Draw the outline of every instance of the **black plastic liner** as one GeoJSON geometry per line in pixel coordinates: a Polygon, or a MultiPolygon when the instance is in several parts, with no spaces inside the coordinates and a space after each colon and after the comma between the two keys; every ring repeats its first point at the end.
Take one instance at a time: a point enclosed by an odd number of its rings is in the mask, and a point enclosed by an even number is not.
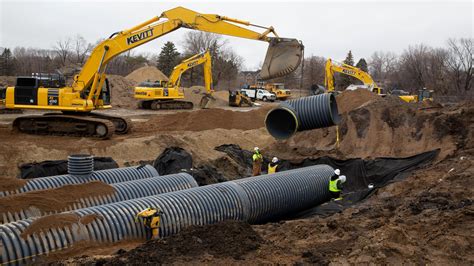
{"type": "MultiPolygon", "coordinates": [[[[283,171],[321,164],[326,164],[336,169],[340,169],[342,175],[346,175],[347,180],[344,185],[343,196],[343,200],[335,202],[333,201],[309,209],[294,216],[294,218],[304,218],[316,215],[328,216],[341,211],[345,208],[363,200],[369,196],[379,188],[385,186],[390,183],[401,180],[407,176],[412,171],[422,167],[434,160],[441,150],[437,149],[409,157],[399,158],[382,157],[369,160],[364,160],[359,158],[342,160],[333,158],[327,156],[314,159],[305,159],[300,162],[281,160],[278,171],[283,171]],[[374,189],[368,189],[368,184],[374,184],[374,189]]],[[[215,149],[225,153],[237,163],[243,167],[251,168],[252,164],[251,156],[253,152],[242,150],[238,145],[230,144],[216,147],[215,149]]],[[[264,157],[264,162],[262,167],[262,171],[266,171],[267,165],[271,158],[270,156],[264,157]]]]}
{"type": "MultiPolygon", "coordinates": [[[[25,179],[29,179],[34,178],[51,176],[68,174],[67,160],[49,160],[36,163],[31,163],[23,164],[19,166],[20,170],[20,178],[25,179]]],[[[110,157],[94,157],[94,170],[104,170],[109,169],[118,168],[118,164],[110,157]]]]}

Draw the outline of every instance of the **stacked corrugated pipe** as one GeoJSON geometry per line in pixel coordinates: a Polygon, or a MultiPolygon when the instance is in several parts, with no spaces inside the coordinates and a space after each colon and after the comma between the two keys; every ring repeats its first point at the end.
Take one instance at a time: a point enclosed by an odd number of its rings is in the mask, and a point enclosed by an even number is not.
{"type": "Polygon", "coordinates": [[[96,171],[92,172],[89,176],[78,176],[70,174],[38,178],[30,180],[22,187],[13,191],[0,191],[0,197],[18,193],[22,193],[37,190],[54,188],[66,185],[86,183],[95,180],[110,184],[134,180],[147,178],[160,175],[152,165],[144,165],[144,166],[120,168],[96,171]]]}
{"type": "Polygon", "coordinates": [[[136,213],[148,207],[158,207],[164,212],[159,234],[163,237],[175,234],[182,229],[191,225],[202,225],[211,224],[226,220],[234,220],[247,221],[251,223],[261,223],[280,218],[292,213],[300,211],[327,201],[330,197],[327,190],[329,178],[333,173],[333,169],[327,165],[319,165],[309,167],[234,181],[135,199],[68,212],[83,217],[87,215],[101,217],[86,224],[76,224],[71,228],[54,228],[22,238],[21,234],[34,220],[28,219],[0,226],[0,237],[2,241],[1,259],[3,263],[9,264],[22,263],[33,260],[39,255],[71,246],[76,242],[82,240],[109,242],[115,242],[129,238],[144,238],[144,232],[143,225],[133,220],[136,213]]]}
{"type": "MultiPolygon", "coordinates": [[[[113,194],[101,195],[92,197],[82,198],[72,205],[67,207],[67,209],[57,211],[54,213],[101,205],[132,199],[155,195],[197,187],[199,186],[193,177],[186,173],[180,173],[169,175],[152,177],[144,179],[135,180],[113,184],[110,185],[114,190],[113,194]]],[[[18,220],[47,215],[53,213],[44,213],[34,206],[30,206],[30,208],[12,213],[2,213],[2,219],[3,223],[13,222],[18,220]]]]}

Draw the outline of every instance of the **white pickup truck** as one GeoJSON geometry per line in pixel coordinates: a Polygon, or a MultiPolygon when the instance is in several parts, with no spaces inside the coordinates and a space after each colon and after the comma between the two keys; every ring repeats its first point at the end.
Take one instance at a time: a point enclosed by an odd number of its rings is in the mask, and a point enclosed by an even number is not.
{"type": "Polygon", "coordinates": [[[275,94],[263,89],[258,89],[249,88],[245,89],[241,89],[241,92],[244,92],[248,95],[247,96],[254,100],[270,101],[272,102],[276,100],[276,96],[275,94]]]}

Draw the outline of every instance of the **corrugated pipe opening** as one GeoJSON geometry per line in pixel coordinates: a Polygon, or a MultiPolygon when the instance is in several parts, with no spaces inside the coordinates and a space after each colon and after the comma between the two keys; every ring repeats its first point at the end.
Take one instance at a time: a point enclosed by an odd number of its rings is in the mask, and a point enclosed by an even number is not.
{"type": "Polygon", "coordinates": [[[323,94],[321,95],[310,96],[284,102],[279,106],[268,113],[265,120],[265,124],[268,132],[276,139],[285,139],[289,138],[298,131],[327,127],[335,125],[340,122],[340,117],[338,111],[336,100],[333,94],[323,94]]]}

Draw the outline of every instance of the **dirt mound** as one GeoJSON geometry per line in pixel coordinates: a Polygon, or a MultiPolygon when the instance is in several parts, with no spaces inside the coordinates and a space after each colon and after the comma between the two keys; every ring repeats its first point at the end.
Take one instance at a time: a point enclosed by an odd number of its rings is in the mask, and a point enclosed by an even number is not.
{"type": "MultiPolygon", "coordinates": [[[[342,114],[342,121],[339,125],[340,142],[338,149],[336,143],[336,127],[299,132],[292,138],[288,140],[274,143],[268,147],[276,156],[284,158],[307,157],[332,154],[338,157],[351,158],[355,157],[370,158],[387,156],[392,157],[405,157],[435,149],[441,149],[440,159],[444,158],[466,143],[469,138],[474,132],[471,119],[474,113],[474,107],[470,106],[457,107],[452,110],[435,109],[431,110],[418,109],[416,105],[406,103],[395,96],[388,96],[383,98],[379,97],[364,103],[354,109],[342,114]]],[[[357,104],[346,106],[354,106],[364,102],[354,96],[354,100],[357,104]]]]}
{"type": "Polygon", "coordinates": [[[338,106],[338,109],[341,114],[348,112],[361,106],[364,104],[377,99],[381,97],[367,90],[363,89],[358,89],[356,90],[348,90],[344,91],[336,97],[336,101],[338,106]]]}
{"type": "Polygon", "coordinates": [[[111,89],[111,103],[113,107],[135,109],[137,105],[137,100],[134,99],[134,82],[128,79],[118,75],[108,75],[107,77],[109,81],[111,89]]]}
{"type": "Polygon", "coordinates": [[[55,228],[63,228],[67,227],[71,228],[75,224],[79,224],[86,225],[90,223],[96,219],[101,219],[102,217],[96,214],[92,214],[81,217],[74,213],[63,213],[59,214],[55,214],[44,216],[34,220],[21,234],[22,238],[26,239],[30,235],[42,232],[46,232],[50,229],[55,228]]]}
{"type": "Polygon", "coordinates": [[[205,256],[209,259],[218,258],[231,258],[237,260],[241,259],[245,254],[257,250],[263,241],[255,232],[250,225],[242,222],[234,221],[226,221],[214,225],[198,226],[193,226],[185,229],[178,234],[162,239],[149,241],[133,250],[120,255],[107,263],[108,265],[137,264],[152,264],[194,262],[196,257],[205,256]]]}
{"type": "Polygon", "coordinates": [[[205,109],[188,112],[181,112],[170,114],[158,115],[149,119],[146,123],[137,123],[134,130],[145,132],[170,131],[198,131],[221,128],[224,129],[236,129],[247,130],[260,128],[264,126],[264,119],[270,107],[263,107],[258,109],[246,112],[235,111],[220,109],[205,109]]]}
{"type": "MultiPolygon", "coordinates": [[[[184,88],[184,92],[185,96],[184,100],[187,101],[193,102],[194,106],[194,108],[198,108],[200,103],[201,99],[206,91],[205,87],[201,86],[193,86],[189,88],[184,88]]],[[[222,95],[223,95],[224,92],[218,91],[220,92],[215,92],[213,95],[215,99],[215,100],[210,101],[209,105],[208,103],[208,108],[222,107],[228,105],[228,99],[223,99],[222,95]]]]}
{"type": "Polygon", "coordinates": [[[113,187],[100,181],[94,181],[83,184],[67,185],[53,189],[32,191],[0,198],[0,215],[8,212],[13,213],[32,208],[37,209],[39,215],[53,212],[64,211],[75,204],[79,202],[80,199],[85,198],[108,195],[113,194],[115,191],[113,187]]]}
{"type": "Polygon", "coordinates": [[[0,177],[0,191],[13,191],[18,189],[22,187],[26,184],[27,180],[15,178],[7,177],[0,177]]]}
{"type": "Polygon", "coordinates": [[[141,82],[143,82],[149,80],[151,81],[162,80],[168,81],[168,77],[162,73],[159,69],[153,66],[146,66],[139,68],[134,71],[125,77],[127,79],[131,81],[136,85],[141,82]]]}

